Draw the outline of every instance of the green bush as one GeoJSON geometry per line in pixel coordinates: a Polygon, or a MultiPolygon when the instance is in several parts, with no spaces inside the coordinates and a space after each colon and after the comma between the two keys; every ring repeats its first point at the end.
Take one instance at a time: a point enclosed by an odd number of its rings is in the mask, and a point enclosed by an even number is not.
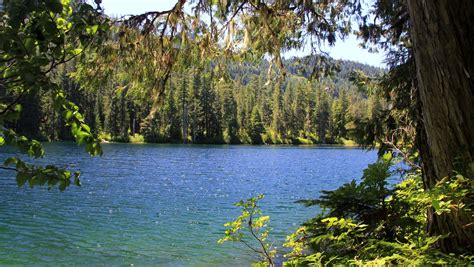
{"type": "Polygon", "coordinates": [[[438,213],[449,212],[470,206],[464,204],[472,194],[472,183],[467,179],[459,175],[441,182],[432,190],[428,191],[424,190],[420,170],[415,170],[405,176],[405,180],[395,186],[389,186],[387,180],[392,174],[393,161],[390,154],[386,154],[374,164],[370,164],[364,171],[362,181],[358,184],[354,180],[333,191],[323,191],[320,199],[300,201],[307,205],[318,205],[326,211],[303,224],[301,228],[287,238],[286,247],[292,248],[292,252],[288,254],[287,266],[325,265],[330,264],[383,266],[384,265],[397,265],[410,266],[443,264],[466,265],[474,259],[473,254],[458,255],[450,254],[444,254],[436,248],[435,244],[442,236],[429,237],[426,233],[426,212],[428,208],[434,208],[438,213]]]}
{"type": "MultiPolygon", "coordinates": [[[[474,216],[472,207],[474,192],[474,181],[458,174],[442,179],[432,190],[424,190],[420,170],[413,170],[404,176],[405,180],[395,185],[390,185],[387,180],[394,174],[392,170],[394,162],[391,154],[386,154],[364,170],[362,180],[358,183],[354,180],[332,191],[323,191],[319,199],[299,201],[307,206],[318,205],[324,209],[322,213],[306,222],[288,237],[284,246],[292,250],[285,255],[284,266],[360,265],[376,266],[397,265],[408,266],[431,265],[459,265],[466,266],[473,262],[474,254],[470,252],[460,255],[442,253],[436,246],[437,241],[445,236],[428,236],[426,232],[427,225],[427,208],[433,208],[437,214],[453,212],[467,212],[474,216]]],[[[249,199],[253,206],[260,198],[249,199]]],[[[238,226],[243,226],[242,222],[238,226]]]]}
{"type": "Polygon", "coordinates": [[[129,137],[129,142],[132,143],[144,143],[145,141],[144,136],[139,134],[134,134],[129,137]]]}
{"type": "Polygon", "coordinates": [[[110,133],[100,132],[98,135],[98,139],[103,142],[104,141],[108,142],[112,140],[111,134],[110,133]]]}

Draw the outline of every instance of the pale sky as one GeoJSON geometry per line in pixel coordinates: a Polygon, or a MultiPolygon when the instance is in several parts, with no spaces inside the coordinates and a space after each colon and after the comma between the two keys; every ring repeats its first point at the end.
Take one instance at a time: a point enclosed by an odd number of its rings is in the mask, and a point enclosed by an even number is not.
{"type": "MultiPolygon", "coordinates": [[[[106,14],[119,17],[123,15],[138,14],[148,11],[158,11],[170,9],[177,2],[173,0],[102,0],[102,6],[104,9],[106,14]]],[[[386,65],[383,63],[384,55],[380,53],[370,53],[366,50],[361,48],[358,46],[359,42],[354,35],[343,41],[337,40],[335,47],[327,47],[323,49],[328,52],[334,59],[346,59],[381,67],[386,65]]],[[[300,52],[294,53],[292,52],[289,54],[303,54],[300,52]]]]}

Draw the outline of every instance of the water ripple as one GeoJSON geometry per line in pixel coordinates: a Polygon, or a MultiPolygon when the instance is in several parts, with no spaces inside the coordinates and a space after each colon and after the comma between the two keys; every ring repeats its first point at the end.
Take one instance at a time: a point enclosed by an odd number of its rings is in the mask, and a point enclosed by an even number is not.
{"type": "MultiPolygon", "coordinates": [[[[55,264],[60,265],[163,265],[167,266],[186,265],[247,265],[256,258],[246,250],[234,244],[220,246],[216,242],[223,234],[223,223],[237,216],[240,211],[232,205],[237,201],[261,193],[267,194],[261,205],[264,213],[271,215],[271,225],[277,244],[282,244],[286,234],[297,228],[298,224],[318,213],[317,208],[305,208],[293,202],[299,199],[316,198],[320,190],[331,190],[345,182],[359,178],[366,165],[376,159],[375,153],[356,149],[333,149],[308,147],[141,145],[111,144],[104,145],[104,157],[90,158],[77,145],[65,143],[45,144],[47,155],[41,162],[64,166],[73,165],[82,171],[82,187],[71,187],[62,193],[55,190],[48,191],[44,188],[17,188],[12,172],[0,171],[0,264],[39,265],[55,264]]],[[[12,155],[14,150],[1,148],[0,160],[12,155]]]]}

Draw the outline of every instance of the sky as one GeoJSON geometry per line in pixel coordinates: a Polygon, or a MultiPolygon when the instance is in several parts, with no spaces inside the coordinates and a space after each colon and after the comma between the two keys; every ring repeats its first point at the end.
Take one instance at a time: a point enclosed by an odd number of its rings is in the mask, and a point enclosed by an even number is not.
{"type": "MultiPolygon", "coordinates": [[[[147,11],[158,11],[167,10],[173,7],[176,2],[175,0],[102,0],[102,6],[107,15],[119,17],[125,15],[131,15],[143,13],[147,11]]],[[[323,47],[323,50],[329,53],[332,58],[339,59],[344,59],[351,60],[375,66],[385,67],[385,64],[383,63],[384,55],[380,53],[370,53],[366,50],[359,47],[360,42],[355,36],[351,36],[344,41],[338,40],[334,47],[323,47]]],[[[289,52],[290,55],[301,55],[305,52],[289,52]]]]}

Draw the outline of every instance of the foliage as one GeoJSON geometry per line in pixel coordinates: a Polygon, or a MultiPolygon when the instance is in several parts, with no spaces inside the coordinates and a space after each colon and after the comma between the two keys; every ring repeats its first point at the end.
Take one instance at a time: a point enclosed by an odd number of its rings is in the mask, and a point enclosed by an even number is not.
{"type": "MultiPolygon", "coordinates": [[[[52,99],[52,105],[55,111],[60,113],[65,123],[69,126],[72,135],[78,144],[85,144],[86,151],[92,155],[98,155],[102,153],[99,143],[84,120],[77,105],[67,100],[63,90],[51,78],[52,73],[62,64],[71,60],[80,55],[85,47],[97,43],[100,38],[96,38],[106,28],[102,23],[104,19],[88,4],[76,4],[66,0],[55,1],[5,1],[4,10],[0,11],[1,16],[0,23],[0,87],[2,94],[0,98],[0,145],[11,145],[18,148],[29,156],[35,158],[42,157],[44,153],[39,142],[26,136],[17,134],[12,128],[13,123],[20,118],[22,108],[21,104],[22,98],[48,92],[52,99]]],[[[21,159],[14,157],[6,160],[0,168],[16,171],[18,185],[21,186],[28,181],[30,186],[47,184],[50,188],[58,183],[61,192],[71,183],[70,179],[74,178],[74,184],[80,185],[78,172],[72,175],[70,171],[49,165],[44,167],[27,164],[21,159]]]]}
{"type": "Polygon", "coordinates": [[[129,138],[130,143],[144,143],[144,138],[143,136],[138,134],[134,134],[133,136],[130,136],[130,140],[129,138]]]}
{"type": "MultiPolygon", "coordinates": [[[[347,77],[339,76],[311,82],[289,71],[286,81],[279,86],[263,86],[266,78],[263,65],[251,64],[237,68],[238,63],[229,63],[229,68],[233,69],[235,77],[219,78],[212,69],[203,69],[199,74],[195,68],[180,72],[173,72],[165,86],[165,90],[160,106],[153,108],[154,99],[142,94],[144,84],[136,83],[133,77],[124,72],[121,76],[121,80],[115,80],[111,77],[107,78],[108,82],[94,84],[94,89],[82,80],[92,81],[94,77],[84,77],[83,67],[89,69],[89,65],[82,60],[57,71],[61,83],[70,99],[82,107],[85,120],[93,132],[110,134],[113,141],[129,142],[129,136],[137,133],[143,135],[146,142],[193,142],[200,143],[293,144],[342,143],[346,140],[354,138],[353,123],[363,118],[370,118],[370,104],[375,100],[369,100],[353,86],[348,81],[347,77]],[[324,105],[319,105],[318,95],[324,95],[324,105]],[[273,102],[282,103],[278,105],[270,105],[269,98],[275,98],[273,102]],[[276,94],[277,89],[282,91],[276,94]]],[[[50,111],[51,101],[49,97],[37,96],[42,105],[36,113],[49,114],[35,126],[26,126],[26,119],[19,118],[18,130],[30,133],[35,129],[41,135],[50,140],[58,140],[71,139],[66,129],[58,126],[63,120],[54,116],[54,112],[50,111]]],[[[352,66],[352,62],[341,62],[340,65],[345,68],[352,66]]],[[[360,65],[368,70],[377,71],[364,65],[360,65]]],[[[118,63],[114,67],[125,68],[118,63]]]]}
{"type": "Polygon", "coordinates": [[[254,252],[259,254],[270,266],[274,266],[274,257],[276,252],[272,247],[271,243],[268,243],[267,239],[270,231],[267,226],[270,217],[262,215],[261,211],[256,202],[264,198],[263,194],[258,196],[237,202],[234,206],[241,207],[242,211],[241,215],[238,216],[236,220],[223,224],[227,228],[225,231],[224,237],[219,240],[218,243],[222,244],[227,241],[238,242],[242,243],[254,252]]]}
{"type": "Polygon", "coordinates": [[[385,199],[394,192],[388,188],[387,178],[391,176],[391,171],[390,169],[392,158],[391,154],[387,154],[375,163],[368,166],[364,171],[361,182],[358,185],[355,180],[350,183],[345,184],[333,191],[321,191],[322,195],[316,200],[302,201],[306,206],[313,205],[318,205],[323,208],[328,209],[328,216],[339,217],[346,215],[352,218],[362,221],[366,224],[375,226],[373,222],[382,219],[387,216],[387,209],[385,199]]]}
{"type": "Polygon", "coordinates": [[[447,213],[451,212],[458,213],[463,211],[471,214],[470,218],[474,218],[474,203],[472,198],[474,195],[474,181],[456,172],[454,176],[442,178],[429,192],[431,203],[437,214],[447,213]]]}
{"type": "MultiPolygon", "coordinates": [[[[473,195],[471,180],[457,173],[439,183],[432,189],[424,190],[420,171],[416,170],[407,174],[402,182],[390,186],[388,179],[394,174],[392,154],[386,154],[376,162],[365,169],[360,184],[355,181],[345,184],[333,191],[322,191],[322,195],[316,200],[300,201],[307,205],[319,205],[324,211],[316,217],[307,221],[293,233],[288,236],[283,246],[291,249],[284,256],[283,266],[362,265],[378,266],[383,265],[408,265],[412,266],[427,265],[464,265],[473,261],[474,255],[468,251],[460,255],[442,253],[436,246],[437,242],[446,236],[429,236],[425,230],[427,226],[426,210],[433,207],[438,214],[467,212],[472,217],[472,207],[465,205],[473,195]]],[[[240,241],[244,236],[241,232],[242,218],[249,218],[245,208],[243,214],[236,221],[226,224],[231,228],[226,231],[226,235],[222,240],[240,241]]],[[[240,205],[256,206],[256,202],[263,197],[259,196],[248,200],[247,202],[241,201],[240,205]]]]}
{"type": "MultiPolygon", "coordinates": [[[[304,248],[321,251],[301,258],[307,262],[384,264],[388,263],[411,264],[456,263],[456,258],[433,251],[433,244],[446,236],[426,237],[424,210],[428,209],[435,219],[449,214],[449,219],[459,233],[449,233],[458,237],[472,226],[472,178],[460,171],[449,177],[436,177],[425,169],[436,169],[427,148],[426,136],[423,114],[415,67],[420,67],[421,62],[415,62],[411,33],[407,1],[372,1],[369,12],[363,10],[361,1],[191,1],[192,13],[188,15],[184,9],[185,0],[179,0],[172,9],[132,16],[108,28],[102,15],[89,5],[66,0],[30,1],[6,1],[0,22],[0,146],[11,145],[33,158],[42,157],[44,153],[39,142],[31,138],[43,135],[51,139],[66,137],[64,123],[70,131],[69,135],[92,155],[101,154],[101,149],[95,134],[106,131],[112,140],[129,141],[141,136],[148,141],[189,141],[199,143],[241,142],[262,143],[338,143],[350,138],[369,146],[379,145],[379,155],[391,151],[392,155],[400,157],[411,167],[407,180],[394,188],[388,186],[387,179],[392,173],[390,156],[369,166],[359,184],[354,181],[334,191],[325,191],[320,199],[306,202],[329,210],[311,221],[294,237],[303,242],[296,252],[302,255],[304,248]],[[385,50],[390,70],[382,75],[354,72],[351,79],[361,92],[356,93],[340,79],[322,79],[322,74],[330,74],[342,68],[318,49],[322,43],[334,44],[337,35],[343,38],[348,35],[354,22],[359,24],[357,33],[366,48],[385,50]],[[280,54],[285,50],[303,48],[310,37],[312,57],[285,61],[280,54]],[[72,98],[88,108],[83,116],[72,98]],[[100,47],[101,35],[108,30],[107,41],[100,47]],[[228,63],[227,59],[240,60],[243,64],[228,63]],[[301,78],[321,78],[316,83],[301,78]],[[60,67],[79,58],[73,66],[60,67]],[[424,178],[425,189],[421,187],[420,176],[424,178]],[[259,65],[250,65],[257,60],[264,61],[259,65]],[[241,76],[241,65],[248,67],[241,76]]],[[[0,168],[16,171],[18,184],[58,186],[62,191],[72,182],[79,185],[78,174],[53,166],[40,167],[28,164],[18,158],[8,158],[0,168]]]]}
{"type": "Polygon", "coordinates": [[[392,165],[391,156],[386,155],[377,162],[368,166],[359,185],[355,181],[344,185],[333,191],[323,191],[320,199],[303,202],[308,205],[318,204],[327,211],[308,221],[293,234],[289,236],[285,245],[293,249],[291,253],[287,254],[288,259],[287,265],[294,266],[313,264],[385,265],[390,264],[407,265],[446,264],[465,264],[471,261],[473,257],[472,253],[458,255],[441,253],[436,247],[438,240],[446,237],[440,236],[429,237],[425,230],[427,226],[426,213],[427,208],[433,208],[440,214],[447,212],[468,212],[472,215],[471,207],[466,207],[463,203],[472,196],[472,184],[466,184],[470,180],[457,175],[438,184],[435,189],[427,190],[423,189],[420,170],[415,171],[407,175],[405,179],[391,189],[387,188],[387,180],[390,176],[390,169],[392,165]],[[459,187],[465,188],[462,190],[452,190],[459,187]]]}
{"type": "MultiPolygon", "coordinates": [[[[217,76],[221,72],[222,62],[228,58],[239,59],[244,61],[259,60],[265,52],[270,60],[268,66],[266,87],[278,88],[265,96],[267,104],[259,107],[266,130],[261,136],[265,143],[291,143],[295,140],[311,139],[311,142],[333,142],[334,137],[345,137],[345,130],[352,130],[357,142],[373,147],[378,145],[380,155],[389,151],[401,157],[414,169],[424,168],[423,178],[426,186],[430,188],[443,177],[434,176],[438,167],[448,163],[446,171],[451,172],[454,155],[446,154],[438,159],[427,145],[427,131],[438,132],[440,127],[431,127],[432,123],[428,123],[425,130],[424,120],[428,121],[437,113],[427,107],[433,106],[429,99],[433,94],[416,79],[425,67],[423,62],[415,62],[414,54],[421,55],[432,50],[423,47],[413,50],[412,34],[417,32],[411,26],[423,19],[414,11],[416,1],[411,2],[402,0],[385,1],[381,0],[372,1],[367,5],[362,1],[331,0],[327,1],[217,1],[198,0],[190,3],[192,12],[188,16],[184,10],[185,0],[180,0],[171,10],[150,12],[128,18],[125,24],[134,27],[153,39],[158,37],[157,49],[165,71],[157,76],[163,86],[166,82],[173,64],[184,60],[180,56],[181,51],[192,52],[188,62],[215,63],[217,76]],[[351,32],[353,22],[358,24],[357,35],[363,40],[361,45],[371,50],[383,50],[387,56],[386,61],[391,70],[378,78],[357,74],[356,82],[369,98],[364,109],[367,113],[347,120],[350,127],[345,126],[346,118],[340,110],[345,105],[331,104],[325,92],[317,92],[317,102],[308,104],[304,109],[307,116],[303,123],[303,131],[293,131],[301,128],[301,121],[295,120],[289,111],[290,93],[283,92],[280,78],[286,77],[286,70],[280,52],[304,47],[307,40],[311,47],[311,61],[299,60],[295,69],[308,65],[313,71],[304,70],[299,73],[306,77],[318,77],[322,74],[327,74],[338,68],[324,53],[318,53],[322,43],[334,44],[337,36],[343,38],[351,32]],[[329,110],[340,113],[330,119],[329,110]],[[420,98],[419,83],[425,94],[420,98]],[[210,19],[200,19],[205,13],[210,19]]],[[[473,231],[468,231],[469,238],[462,238],[462,225],[455,219],[446,217],[451,223],[445,223],[439,230],[445,233],[449,232],[451,224],[455,230],[453,242],[471,243],[473,231]]],[[[234,126],[224,130],[225,139],[234,139],[234,126]]],[[[435,13],[444,14],[440,6],[422,5],[435,13]]],[[[465,84],[456,89],[469,95],[469,87],[465,84]]],[[[238,131],[247,141],[249,135],[243,128],[238,131]]],[[[438,88],[445,88],[440,78],[434,85],[438,88]]],[[[444,106],[443,98],[433,97],[434,101],[444,106]]],[[[457,149],[470,146],[462,140],[457,149]]],[[[464,78],[463,70],[459,69],[456,74],[464,78]]],[[[437,134],[430,133],[428,137],[436,139],[437,134]]],[[[459,98],[452,102],[464,105],[459,98]]],[[[159,96],[165,89],[162,85],[159,90],[159,96]]],[[[433,221],[437,218],[435,214],[428,219],[433,221]]],[[[450,16],[449,20],[456,21],[456,16],[450,16]]],[[[430,53],[444,57],[444,53],[430,53]]],[[[436,140],[440,145],[445,140],[436,140]]],[[[470,130],[463,129],[461,135],[470,130]]],[[[457,6],[452,10],[462,10],[457,6]]],[[[127,42],[131,47],[135,42],[127,42]]],[[[455,136],[447,134],[447,139],[455,136]]],[[[446,250],[456,250],[452,247],[446,250]]],[[[418,40],[425,38],[418,36],[418,40]]]]}

